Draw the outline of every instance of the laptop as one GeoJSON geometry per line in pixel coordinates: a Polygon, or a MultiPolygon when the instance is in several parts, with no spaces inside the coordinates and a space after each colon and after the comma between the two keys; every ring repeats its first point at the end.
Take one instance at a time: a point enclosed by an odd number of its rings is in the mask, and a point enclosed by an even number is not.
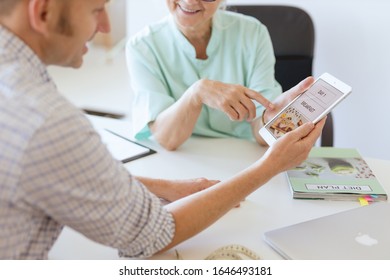
{"type": "Polygon", "coordinates": [[[372,259],[376,260],[383,259],[390,260],[390,203],[384,202],[375,202],[375,203],[350,210],[292,225],[265,232],[264,237],[265,241],[282,256],[286,259],[313,260],[352,260],[361,259],[368,260],[372,259]]]}

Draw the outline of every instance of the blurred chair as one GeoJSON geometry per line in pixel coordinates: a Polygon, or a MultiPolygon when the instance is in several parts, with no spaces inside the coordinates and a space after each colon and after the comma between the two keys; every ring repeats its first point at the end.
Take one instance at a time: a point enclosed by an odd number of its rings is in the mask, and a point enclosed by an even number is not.
{"type": "MultiPolygon", "coordinates": [[[[315,37],[314,25],[310,15],[303,10],[299,8],[291,6],[275,5],[237,5],[233,6],[229,6],[228,10],[248,15],[256,18],[267,26],[269,32],[272,40],[276,59],[275,70],[275,75],[276,79],[281,85],[284,91],[288,90],[305,78],[312,75],[312,70],[314,49],[315,37]]],[[[333,146],[333,121],[331,113],[329,113],[321,138],[321,146],[333,146]]]]}

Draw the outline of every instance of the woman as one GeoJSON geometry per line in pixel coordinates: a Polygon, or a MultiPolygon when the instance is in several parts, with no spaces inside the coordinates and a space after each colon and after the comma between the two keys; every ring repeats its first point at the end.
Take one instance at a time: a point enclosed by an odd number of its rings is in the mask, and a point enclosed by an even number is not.
{"type": "Polygon", "coordinates": [[[237,137],[247,139],[256,139],[259,143],[263,143],[258,134],[258,129],[261,125],[263,108],[269,108],[270,113],[274,107],[268,100],[274,100],[281,92],[281,88],[274,77],[274,69],[275,59],[269,34],[265,26],[253,18],[221,9],[224,0],[166,0],[171,15],[159,22],[149,26],[130,40],[127,47],[128,66],[134,92],[133,115],[133,131],[138,140],[152,135],[166,149],[175,150],[193,134],[212,137],[237,137]]]}

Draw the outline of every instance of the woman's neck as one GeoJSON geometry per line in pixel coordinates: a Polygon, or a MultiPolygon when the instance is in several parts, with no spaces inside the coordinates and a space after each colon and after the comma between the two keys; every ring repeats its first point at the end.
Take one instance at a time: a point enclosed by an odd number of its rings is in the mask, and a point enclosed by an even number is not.
{"type": "Polygon", "coordinates": [[[212,31],[211,22],[207,25],[205,25],[201,27],[195,28],[186,28],[180,29],[183,34],[187,39],[194,47],[196,51],[196,57],[199,59],[207,59],[208,57],[206,51],[208,44],[210,40],[212,31]]]}

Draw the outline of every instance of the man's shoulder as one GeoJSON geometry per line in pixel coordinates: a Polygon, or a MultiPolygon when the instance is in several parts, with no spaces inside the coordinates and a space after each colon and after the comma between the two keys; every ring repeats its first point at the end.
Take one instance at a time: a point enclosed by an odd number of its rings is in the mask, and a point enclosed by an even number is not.
{"type": "Polygon", "coordinates": [[[66,107],[70,110],[70,108],[74,107],[58,90],[56,86],[44,68],[40,69],[43,73],[31,68],[33,67],[17,59],[13,60],[9,58],[9,61],[0,63],[0,78],[1,84],[0,93],[5,97],[4,102],[9,102],[20,108],[20,110],[26,110],[33,114],[37,114],[42,116],[51,114],[54,112],[66,107]]]}

